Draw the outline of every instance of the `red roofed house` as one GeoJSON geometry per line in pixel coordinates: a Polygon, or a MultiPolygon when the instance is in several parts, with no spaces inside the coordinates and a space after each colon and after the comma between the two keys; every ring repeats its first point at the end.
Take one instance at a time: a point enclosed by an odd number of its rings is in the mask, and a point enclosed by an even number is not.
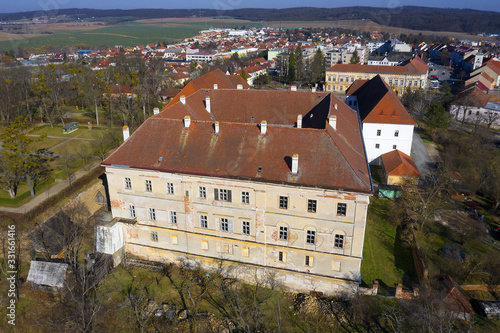
{"type": "Polygon", "coordinates": [[[369,80],[378,75],[395,91],[401,96],[406,88],[412,90],[427,87],[427,82],[428,66],[421,58],[417,56],[404,66],[363,65],[361,64],[336,64],[326,70],[326,91],[332,91],[342,93],[356,80],[361,79],[369,80]]]}
{"type": "Polygon", "coordinates": [[[220,262],[238,263],[240,277],[251,283],[256,273],[273,272],[285,286],[298,291],[320,291],[330,294],[358,291],[367,209],[372,186],[362,139],[358,114],[332,94],[324,92],[214,88],[208,81],[213,72],[199,78],[206,86],[181,97],[158,114],[149,118],[129,137],[126,129],[124,143],[101,164],[106,168],[113,220],[97,227],[98,252],[114,254],[121,249],[133,256],[152,261],[175,262],[183,258],[194,260],[207,269],[216,269],[220,262]]]}
{"type": "Polygon", "coordinates": [[[266,68],[260,65],[256,65],[246,68],[244,68],[235,72],[236,75],[241,75],[243,70],[244,71],[245,71],[247,79],[247,83],[251,86],[252,86],[256,78],[261,75],[267,73],[266,68]]]}
{"type": "Polygon", "coordinates": [[[473,84],[458,94],[452,102],[450,108],[450,114],[455,117],[456,120],[464,122],[470,122],[475,124],[484,125],[488,127],[500,127],[500,103],[490,102],[490,95],[486,93],[475,84],[473,84]]]}
{"type": "Polygon", "coordinates": [[[406,180],[418,180],[420,174],[411,156],[408,155],[398,150],[393,150],[393,151],[386,153],[381,156],[384,174],[386,178],[386,184],[391,185],[398,185],[402,184],[406,180]]]}
{"type": "Polygon", "coordinates": [[[411,155],[411,150],[415,123],[389,85],[378,75],[370,80],[359,80],[354,82],[346,92],[347,97],[346,103],[354,109],[358,111],[362,124],[363,135],[368,162],[372,164],[381,164],[380,156],[386,153],[397,149],[407,155],[411,155]]]}

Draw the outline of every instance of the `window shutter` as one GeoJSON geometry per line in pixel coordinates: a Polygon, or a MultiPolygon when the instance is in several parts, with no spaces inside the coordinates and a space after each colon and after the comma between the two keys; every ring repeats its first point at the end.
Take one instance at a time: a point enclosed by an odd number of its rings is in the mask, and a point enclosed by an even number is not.
{"type": "Polygon", "coordinates": [[[283,251],[283,262],[286,263],[287,261],[287,252],[285,251],[283,251]]]}
{"type": "Polygon", "coordinates": [[[313,256],[309,256],[309,266],[313,266],[314,261],[314,257],[313,256]]]}
{"type": "Polygon", "coordinates": [[[227,193],[228,191],[228,202],[232,202],[232,190],[228,190],[227,193]]]}
{"type": "Polygon", "coordinates": [[[214,200],[218,201],[219,199],[218,193],[218,189],[214,189],[214,200]]]}
{"type": "Polygon", "coordinates": [[[337,271],[340,272],[341,270],[341,262],[339,261],[333,261],[333,268],[332,266],[333,271],[337,271]]]}
{"type": "Polygon", "coordinates": [[[233,233],[233,220],[229,219],[228,222],[228,231],[229,233],[233,233]]]}

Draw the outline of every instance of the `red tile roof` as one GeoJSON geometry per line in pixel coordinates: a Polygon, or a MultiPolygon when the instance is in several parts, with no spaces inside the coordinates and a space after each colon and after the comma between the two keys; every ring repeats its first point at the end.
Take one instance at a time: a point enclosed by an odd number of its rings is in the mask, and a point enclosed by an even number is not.
{"type": "Polygon", "coordinates": [[[391,176],[420,177],[420,174],[411,156],[408,155],[398,150],[393,150],[393,151],[386,153],[381,156],[386,174],[391,176]]]}
{"type": "Polygon", "coordinates": [[[238,75],[227,75],[223,73],[219,68],[215,70],[210,72],[191,81],[182,89],[180,93],[169,102],[166,107],[168,107],[178,102],[181,95],[188,96],[192,94],[201,89],[213,89],[213,84],[218,84],[218,89],[236,89],[238,84],[242,84],[245,90],[249,88],[248,83],[242,78],[238,75]]]}
{"type": "Polygon", "coordinates": [[[351,87],[347,91],[347,95],[352,95],[357,97],[360,116],[363,123],[378,123],[415,125],[414,121],[408,113],[394,92],[381,77],[378,75],[368,81],[365,81],[359,88],[356,80],[353,84],[354,86],[351,93],[351,87]]]}
{"type": "Polygon", "coordinates": [[[457,94],[452,104],[457,105],[465,105],[475,107],[485,107],[488,102],[491,96],[482,91],[481,85],[485,86],[481,82],[477,81],[475,84],[470,86],[463,91],[457,94]]]}
{"type": "MultiPolygon", "coordinates": [[[[258,124],[220,123],[220,134],[214,134],[213,121],[191,121],[190,127],[186,129],[181,119],[168,119],[152,117],[144,123],[113,153],[101,164],[106,165],[118,165],[133,168],[216,177],[243,179],[255,181],[336,189],[341,188],[345,190],[371,192],[371,187],[366,162],[362,163],[362,171],[353,168],[348,159],[336,143],[337,137],[328,130],[322,130],[269,125],[266,135],[261,135],[258,124]],[[299,175],[291,175],[289,163],[293,154],[299,154],[299,175]],[[262,172],[258,172],[258,167],[262,167],[262,172]]],[[[360,153],[360,160],[364,159],[364,153],[360,153]]]]}
{"type": "Polygon", "coordinates": [[[176,103],[146,121],[112,154],[104,161],[102,165],[118,165],[136,168],[218,177],[244,179],[256,181],[365,192],[370,193],[372,189],[357,113],[332,94],[295,91],[283,91],[214,89],[208,90],[199,90],[186,98],[186,104],[176,103]],[[289,164],[291,156],[299,153],[299,175],[291,175],[289,164]],[[258,124],[262,120],[267,120],[268,127],[266,135],[261,135],[258,124]],[[337,130],[333,129],[327,122],[330,115],[337,115],[337,130]],[[182,120],[186,114],[192,118],[190,128],[185,129],[182,120]],[[205,96],[210,96],[212,114],[205,110],[205,96]],[[298,113],[303,115],[303,128],[295,128],[298,113]],[[220,134],[214,134],[214,120],[220,122],[220,134]],[[264,169],[261,173],[256,172],[260,166],[264,169]]]}
{"type": "Polygon", "coordinates": [[[403,66],[391,66],[373,65],[351,64],[336,64],[329,68],[328,67],[328,71],[353,72],[380,73],[381,74],[408,74],[421,75],[425,74],[427,70],[427,65],[420,58],[416,57],[407,64],[403,66]]]}

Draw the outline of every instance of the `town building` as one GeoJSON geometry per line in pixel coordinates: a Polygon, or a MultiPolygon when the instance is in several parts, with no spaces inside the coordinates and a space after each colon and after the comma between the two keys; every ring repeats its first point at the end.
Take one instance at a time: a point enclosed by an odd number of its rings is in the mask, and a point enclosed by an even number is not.
{"type": "Polygon", "coordinates": [[[473,85],[466,88],[465,90],[458,94],[452,102],[450,108],[450,113],[456,120],[483,126],[498,128],[500,127],[500,103],[490,101],[490,95],[484,92],[476,85],[473,85]]]}
{"type": "Polygon", "coordinates": [[[356,291],[359,283],[367,210],[372,186],[357,113],[332,94],[323,92],[270,90],[201,89],[188,96],[180,96],[178,101],[147,120],[129,137],[126,131],[124,143],[103,162],[109,186],[112,219],[96,228],[96,242],[99,252],[114,254],[122,252],[149,261],[174,262],[184,258],[198,263],[208,269],[215,269],[222,262],[237,268],[240,277],[250,282],[255,273],[272,272],[287,287],[295,291],[319,291],[331,294],[356,291]]]}
{"type": "Polygon", "coordinates": [[[401,95],[403,94],[405,89],[413,90],[427,87],[428,66],[424,61],[417,56],[404,66],[389,66],[373,65],[351,64],[336,64],[326,70],[326,91],[330,91],[339,93],[343,93],[354,81],[359,79],[370,80],[379,74],[387,84],[396,92],[401,95]]]}
{"type": "Polygon", "coordinates": [[[412,146],[413,134],[415,123],[389,85],[384,81],[379,74],[370,80],[359,80],[354,82],[349,88],[346,93],[346,102],[349,106],[358,111],[362,124],[362,130],[368,162],[372,164],[381,164],[380,156],[394,150],[398,150],[410,156],[412,146]]]}
{"type": "Polygon", "coordinates": [[[408,155],[396,149],[382,155],[381,155],[384,180],[387,185],[401,185],[407,181],[414,182],[418,181],[420,174],[411,156],[408,155]]]}

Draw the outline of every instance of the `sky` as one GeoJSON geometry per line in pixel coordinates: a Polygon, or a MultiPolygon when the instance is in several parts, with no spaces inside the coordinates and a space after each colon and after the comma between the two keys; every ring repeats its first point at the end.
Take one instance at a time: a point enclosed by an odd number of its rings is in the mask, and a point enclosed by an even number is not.
{"type": "Polygon", "coordinates": [[[354,6],[364,6],[394,8],[400,6],[416,6],[450,8],[465,8],[500,12],[500,1],[496,0],[477,0],[473,1],[467,0],[352,0],[348,1],[328,0],[212,0],[171,1],[161,0],[147,0],[143,1],[131,0],[29,0],[14,1],[3,0],[0,4],[0,13],[28,11],[54,11],[65,8],[122,9],[149,8],[177,9],[192,8],[223,9],[250,8],[276,8],[305,7],[303,6],[328,8],[354,6]]]}

